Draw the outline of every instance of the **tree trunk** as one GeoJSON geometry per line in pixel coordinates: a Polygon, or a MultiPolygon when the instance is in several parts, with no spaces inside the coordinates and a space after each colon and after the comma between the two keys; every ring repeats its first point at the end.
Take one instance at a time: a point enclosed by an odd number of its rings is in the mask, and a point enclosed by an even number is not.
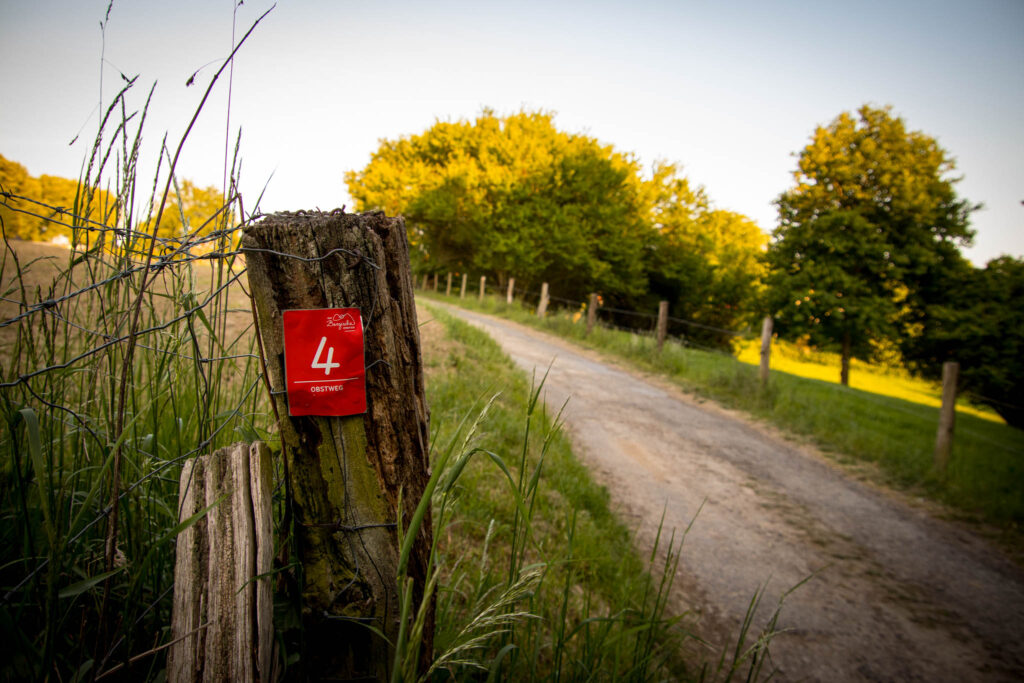
{"type": "MultiPolygon", "coordinates": [[[[428,413],[425,401],[419,338],[404,221],[378,212],[363,214],[305,212],[270,215],[246,231],[242,241],[281,432],[298,553],[302,566],[302,611],[305,634],[303,660],[307,679],[387,678],[393,651],[368,625],[380,630],[393,642],[397,642],[399,599],[396,580],[398,553],[396,525],[401,497],[403,525],[409,524],[428,479],[428,413]],[[367,413],[348,417],[289,417],[285,392],[282,311],[314,308],[359,307],[364,323],[367,413]]],[[[408,567],[417,605],[422,598],[432,534],[429,514],[419,531],[408,567]]],[[[432,656],[433,605],[423,634],[422,667],[432,656]]]]}
{"type": "Polygon", "coordinates": [[[844,386],[849,386],[849,382],[852,342],[850,332],[844,332],[842,343],[841,362],[841,384],[844,386]]]}

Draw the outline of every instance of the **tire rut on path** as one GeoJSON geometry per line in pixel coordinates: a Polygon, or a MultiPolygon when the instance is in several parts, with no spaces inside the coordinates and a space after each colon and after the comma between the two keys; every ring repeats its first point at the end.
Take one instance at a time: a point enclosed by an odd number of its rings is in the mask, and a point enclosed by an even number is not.
{"type": "Polygon", "coordinates": [[[563,417],[576,451],[595,477],[608,488],[616,511],[636,530],[639,548],[650,548],[664,513],[665,529],[683,531],[701,510],[686,538],[675,584],[674,606],[699,611],[702,634],[722,646],[728,634],[734,634],[755,592],[764,586],[764,597],[754,627],[763,626],[781,595],[810,576],[809,580],[786,598],[771,649],[777,680],[838,681],[1024,681],[1024,572],[988,545],[960,527],[937,520],[891,495],[855,480],[813,451],[793,444],[723,410],[609,364],[595,354],[514,323],[446,306],[452,312],[488,332],[521,368],[540,377],[555,359],[543,389],[549,406],[568,402],[563,417]]]}

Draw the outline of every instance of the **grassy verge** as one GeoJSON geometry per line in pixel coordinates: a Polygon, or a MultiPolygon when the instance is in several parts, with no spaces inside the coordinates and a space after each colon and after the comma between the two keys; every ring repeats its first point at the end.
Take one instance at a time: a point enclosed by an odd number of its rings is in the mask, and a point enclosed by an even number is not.
{"type": "Polygon", "coordinates": [[[771,422],[784,430],[807,437],[841,461],[867,461],[876,464],[888,483],[947,504],[972,519],[991,523],[1014,538],[1024,522],[1024,432],[963,411],[958,417],[952,462],[945,476],[938,475],[931,466],[939,411],[936,407],[774,370],[769,388],[761,388],[755,367],[727,355],[696,350],[670,341],[659,355],[652,338],[599,327],[586,336],[584,322],[575,322],[570,314],[552,313],[542,320],[518,304],[508,305],[501,299],[486,296],[484,301],[452,298],[448,301],[470,308],[506,317],[624,359],[641,370],[663,374],[684,389],[771,422]]]}

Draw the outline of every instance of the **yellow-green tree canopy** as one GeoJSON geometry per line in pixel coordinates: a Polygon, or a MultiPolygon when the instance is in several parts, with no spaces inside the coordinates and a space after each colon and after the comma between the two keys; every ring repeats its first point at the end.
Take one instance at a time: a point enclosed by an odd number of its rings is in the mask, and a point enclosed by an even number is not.
{"type": "Polygon", "coordinates": [[[694,189],[673,164],[657,163],[647,179],[636,159],[588,136],[567,133],[556,129],[551,113],[521,112],[501,118],[487,109],[473,121],[439,122],[421,134],[383,141],[365,169],[346,174],[349,192],[360,210],[379,209],[406,217],[415,268],[421,272],[468,271],[493,277],[500,283],[513,276],[519,284],[535,288],[542,280],[553,284],[562,297],[584,299],[589,292],[601,292],[607,301],[642,310],[656,309],[659,298],[672,301],[672,314],[723,326],[735,325],[754,296],[766,237],[744,216],[712,208],[702,188],[694,189]]]}
{"type": "Polygon", "coordinates": [[[103,191],[83,192],[77,181],[50,175],[32,177],[23,165],[0,155],[0,188],[11,195],[0,199],[0,215],[7,236],[26,240],[47,241],[62,237],[71,238],[74,225],[81,226],[93,221],[104,225],[115,220],[115,201],[110,193],[103,191]]]}
{"type": "Polygon", "coordinates": [[[795,186],[778,197],[779,221],[769,253],[771,300],[780,333],[794,336],[808,333],[817,344],[841,348],[844,358],[870,356],[873,341],[900,340],[908,326],[927,326],[927,306],[941,296],[950,278],[962,271],[964,263],[958,246],[969,244],[972,234],[967,223],[972,206],[955,193],[954,161],[931,136],[907,129],[903,120],[888,109],[864,106],[855,115],[843,112],[827,126],[816,128],[809,144],[801,151],[794,176],[795,186]]]}

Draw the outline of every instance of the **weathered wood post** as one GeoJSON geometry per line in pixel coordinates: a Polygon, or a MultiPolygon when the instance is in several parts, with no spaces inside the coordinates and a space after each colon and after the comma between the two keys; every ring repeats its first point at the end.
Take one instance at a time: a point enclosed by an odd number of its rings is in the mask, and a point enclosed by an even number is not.
{"type": "Polygon", "coordinates": [[[514,278],[509,278],[507,291],[506,298],[506,303],[510,305],[513,301],[514,286],[515,280],[514,278]]]}
{"type": "Polygon", "coordinates": [[[482,302],[484,297],[485,292],[486,276],[481,276],[480,281],[478,300],[480,302],[482,302]]]}
{"type": "MultiPolygon", "coordinates": [[[[241,240],[281,436],[298,557],[302,565],[303,679],[387,679],[393,655],[387,641],[371,631],[370,626],[397,643],[399,619],[397,522],[409,523],[428,482],[428,413],[425,401],[420,346],[404,221],[377,212],[355,215],[336,212],[281,213],[268,216],[246,230],[241,240]],[[290,416],[286,388],[283,311],[322,308],[358,307],[364,333],[366,412],[344,417],[290,416]]],[[[414,584],[413,611],[423,597],[432,533],[429,517],[418,530],[407,571],[414,584]]],[[[420,665],[428,661],[432,650],[433,609],[429,602],[420,665]]],[[[322,334],[319,328],[309,330],[310,340],[322,334]]]]}
{"type": "Polygon", "coordinates": [[[959,364],[955,362],[944,362],[943,367],[943,378],[942,401],[934,457],[934,464],[937,471],[942,474],[946,472],[951,455],[953,441],[955,421],[955,409],[959,369],[959,364]]]}
{"type": "Polygon", "coordinates": [[[452,272],[449,271],[447,275],[446,297],[451,295],[452,281],[452,272]]]}
{"type": "Polygon", "coordinates": [[[423,276],[422,284],[421,288],[422,292],[427,290],[428,280],[429,275],[425,273],[423,276]]]}
{"type": "Polygon", "coordinates": [[[656,332],[657,340],[657,349],[660,353],[662,349],[667,335],[667,329],[669,305],[669,301],[660,301],[656,332]]]}
{"type": "Polygon", "coordinates": [[[770,375],[770,358],[773,324],[773,317],[767,316],[763,319],[761,336],[760,359],[760,380],[762,385],[767,385],[770,375]]]}
{"type": "Polygon", "coordinates": [[[589,335],[596,323],[597,310],[598,304],[598,295],[595,293],[590,293],[587,311],[586,334],[589,335]]]}
{"type": "Polygon", "coordinates": [[[460,299],[464,299],[466,293],[468,273],[463,273],[462,277],[460,295],[460,299]]]}
{"type": "Polygon", "coordinates": [[[540,298],[536,313],[537,317],[544,318],[549,302],[549,287],[547,282],[543,282],[542,285],[540,298]]]}
{"type": "Polygon", "coordinates": [[[434,273],[433,278],[433,286],[432,288],[434,292],[438,292],[438,277],[439,279],[438,273],[434,273]]]}
{"type": "Polygon", "coordinates": [[[173,683],[197,683],[201,681],[273,681],[273,596],[270,576],[274,546],[271,510],[272,462],[269,448],[262,441],[251,444],[239,443],[185,462],[180,477],[179,521],[183,522],[209,508],[206,515],[180,533],[177,539],[171,633],[172,641],[168,655],[167,680],[173,683]]]}

